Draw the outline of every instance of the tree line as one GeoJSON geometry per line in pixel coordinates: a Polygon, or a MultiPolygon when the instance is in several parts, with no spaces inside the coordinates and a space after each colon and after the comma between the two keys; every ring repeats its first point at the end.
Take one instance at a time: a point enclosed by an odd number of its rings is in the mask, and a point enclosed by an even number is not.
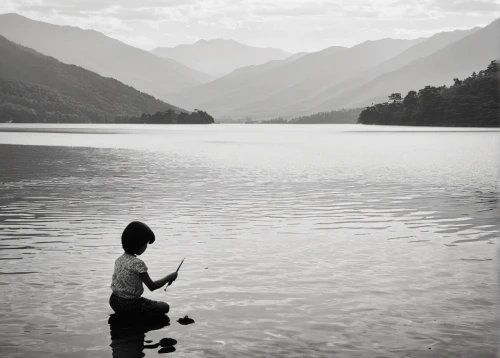
{"type": "Polygon", "coordinates": [[[50,87],[12,80],[0,78],[0,121],[16,123],[142,123],[147,124],[196,123],[214,123],[214,119],[207,112],[196,110],[191,114],[146,95],[127,98],[121,98],[119,91],[109,95],[111,100],[105,101],[105,106],[95,102],[94,97],[76,98],[72,95],[66,94],[50,87]],[[151,114],[145,113],[139,116],[135,115],[140,107],[154,109],[158,110],[151,114]],[[169,109],[157,111],[164,107],[169,109]]]}
{"type": "Polygon", "coordinates": [[[362,109],[358,108],[353,108],[349,109],[343,109],[335,110],[327,112],[321,112],[314,114],[306,116],[297,117],[290,120],[289,123],[306,124],[352,124],[356,123],[358,117],[362,109]]]}
{"type": "Polygon", "coordinates": [[[394,93],[389,96],[389,101],[372,105],[363,110],[359,115],[358,123],[365,124],[392,125],[419,126],[479,127],[499,127],[500,99],[498,71],[499,66],[497,61],[491,61],[487,68],[462,80],[454,78],[454,84],[449,87],[445,86],[427,86],[417,92],[411,91],[403,98],[400,93],[394,93]]]}
{"type": "Polygon", "coordinates": [[[297,117],[287,120],[281,117],[275,118],[268,120],[263,120],[259,123],[266,124],[355,124],[362,110],[361,108],[353,108],[351,109],[345,109],[335,110],[327,112],[321,112],[309,115],[297,117]]]}
{"type": "Polygon", "coordinates": [[[144,113],[140,116],[132,117],[116,117],[114,123],[128,123],[151,124],[209,124],[214,123],[214,118],[206,112],[201,110],[195,109],[192,113],[182,112],[177,112],[171,109],[164,111],[160,111],[153,114],[144,113]]]}

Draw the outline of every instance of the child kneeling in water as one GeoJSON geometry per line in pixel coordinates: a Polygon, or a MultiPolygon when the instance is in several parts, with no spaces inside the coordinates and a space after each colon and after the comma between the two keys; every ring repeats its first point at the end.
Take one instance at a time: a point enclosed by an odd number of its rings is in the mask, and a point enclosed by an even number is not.
{"type": "Polygon", "coordinates": [[[168,283],[170,284],[177,279],[177,273],[174,272],[156,281],[152,281],[147,271],[148,269],[145,263],[137,257],[146,251],[148,243],[151,244],[155,241],[155,236],[152,230],[145,223],[134,221],[129,224],[122,233],[121,239],[123,248],[125,252],[115,261],[114,271],[111,285],[112,293],[110,297],[109,303],[112,309],[117,313],[125,312],[132,313],[169,313],[169,306],[166,302],[154,301],[140,296],[144,293],[143,283],[152,291],[160,288],[168,283]]]}

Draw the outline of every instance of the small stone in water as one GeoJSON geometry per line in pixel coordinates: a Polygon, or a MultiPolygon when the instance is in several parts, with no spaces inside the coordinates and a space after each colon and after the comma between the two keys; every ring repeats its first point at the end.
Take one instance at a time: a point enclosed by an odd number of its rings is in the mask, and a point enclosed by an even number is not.
{"type": "Polygon", "coordinates": [[[165,347],[159,350],[158,353],[171,353],[176,351],[176,348],[172,346],[168,346],[170,347],[165,347]]]}
{"type": "Polygon", "coordinates": [[[154,349],[159,347],[160,345],[160,343],[155,343],[157,344],[152,344],[144,345],[144,348],[147,349],[154,349]]]}
{"type": "Polygon", "coordinates": [[[188,325],[191,324],[195,322],[194,320],[190,318],[186,315],[184,318],[180,318],[177,320],[180,324],[184,325],[188,325]]]}
{"type": "Polygon", "coordinates": [[[165,347],[172,346],[177,344],[177,340],[176,340],[172,338],[165,338],[161,339],[159,344],[163,347],[165,347]]]}

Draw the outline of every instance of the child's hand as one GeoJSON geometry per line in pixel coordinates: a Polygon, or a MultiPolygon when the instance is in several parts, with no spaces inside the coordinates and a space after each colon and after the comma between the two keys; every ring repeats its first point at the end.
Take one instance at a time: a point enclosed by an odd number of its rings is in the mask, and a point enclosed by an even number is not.
{"type": "Polygon", "coordinates": [[[177,272],[174,272],[170,274],[167,276],[168,282],[167,280],[168,284],[169,285],[170,285],[176,280],[178,275],[177,272]]]}
{"type": "MultiPolygon", "coordinates": [[[[167,281],[166,282],[165,292],[166,291],[168,286],[169,286],[176,280],[178,276],[177,272],[174,272],[168,275],[164,278],[162,279],[167,281]]],[[[164,283],[161,285],[165,284],[165,283],[164,283]]]]}

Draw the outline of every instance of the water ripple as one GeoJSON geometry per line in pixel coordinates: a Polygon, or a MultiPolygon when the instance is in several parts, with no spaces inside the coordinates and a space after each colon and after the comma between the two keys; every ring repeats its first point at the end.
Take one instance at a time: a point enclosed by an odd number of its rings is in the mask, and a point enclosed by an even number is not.
{"type": "MultiPolygon", "coordinates": [[[[187,257],[178,281],[166,293],[145,294],[154,299],[169,299],[173,317],[190,314],[197,322],[188,328],[172,325],[169,332],[185,339],[175,352],[181,356],[206,357],[262,356],[311,357],[341,356],[358,357],[421,357],[470,356],[493,357],[496,350],[494,307],[496,300],[495,247],[499,234],[497,176],[498,141],[488,133],[420,133],[400,139],[392,134],[341,133],[326,129],[302,132],[292,129],[284,136],[259,131],[245,133],[186,130],[175,137],[169,132],[119,135],[102,149],[100,134],[57,134],[60,146],[30,146],[0,145],[0,164],[3,169],[0,180],[0,259],[2,280],[0,326],[2,356],[37,357],[41,352],[80,357],[109,355],[108,299],[113,260],[122,252],[119,237],[127,221],[145,220],[159,238],[143,256],[156,279],[172,270],[183,257],[187,257]]],[[[165,335],[155,330],[147,335],[156,342],[165,335]]],[[[46,133],[36,133],[32,140],[45,140],[46,133]]]]}

